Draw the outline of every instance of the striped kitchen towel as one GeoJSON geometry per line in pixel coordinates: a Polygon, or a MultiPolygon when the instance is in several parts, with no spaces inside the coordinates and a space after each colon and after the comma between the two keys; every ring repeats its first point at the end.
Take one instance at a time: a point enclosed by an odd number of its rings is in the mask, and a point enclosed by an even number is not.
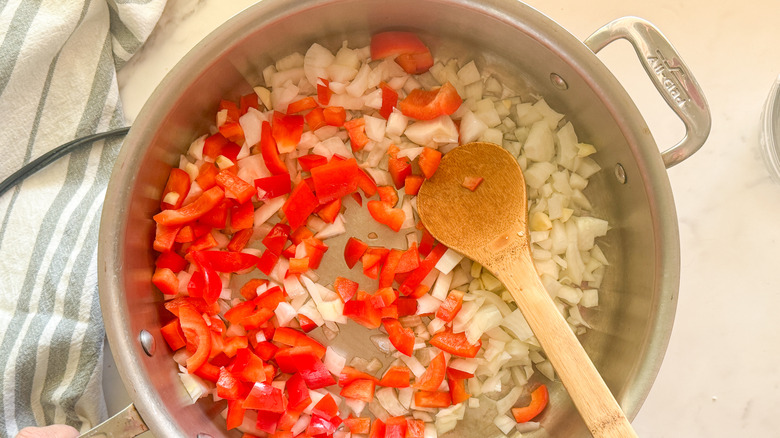
{"type": "MultiPolygon", "coordinates": [[[[83,431],[105,418],[106,410],[101,387],[104,331],[98,300],[96,263],[98,227],[105,188],[122,140],[112,140],[87,146],[56,162],[0,197],[0,418],[0,436],[13,437],[22,427],[57,423],[71,425],[83,431]]],[[[78,137],[125,126],[115,73],[149,36],[165,5],[165,0],[0,0],[0,180],[52,148],[78,137]]]]}

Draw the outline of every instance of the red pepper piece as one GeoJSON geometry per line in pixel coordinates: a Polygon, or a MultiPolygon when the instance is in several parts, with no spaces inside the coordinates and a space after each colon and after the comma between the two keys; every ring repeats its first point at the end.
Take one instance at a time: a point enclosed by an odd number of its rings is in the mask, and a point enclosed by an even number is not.
{"type": "Polygon", "coordinates": [[[356,322],[370,329],[378,328],[381,323],[381,312],[378,310],[366,300],[358,300],[354,299],[345,303],[344,306],[343,315],[352,319],[356,322]]]}
{"type": "Polygon", "coordinates": [[[451,354],[462,357],[471,358],[475,357],[481,347],[481,341],[478,340],[476,344],[469,344],[464,332],[458,333],[452,333],[451,329],[438,332],[429,341],[431,345],[436,347],[451,354]]]}
{"type": "MultiPolygon", "coordinates": [[[[227,121],[219,127],[219,132],[232,143],[239,142],[243,143],[244,133],[242,128],[238,121],[227,121]]],[[[225,149],[224,146],[221,155],[225,155],[224,152],[225,149]]]]}
{"type": "Polygon", "coordinates": [[[416,314],[418,306],[417,300],[413,298],[400,297],[396,300],[395,305],[396,305],[399,317],[414,315],[416,314]]]}
{"type": "Polygon", "coordinates": [[[420,155],[418,159],[418,163],[420,168],[424,175],[427,179],[431,178],[437,169],[440,163],[442,157],[442,153],[437,150],[430,148],[425,147],[420,155]]]}
{"type": "Polygon", "coordinates": [[[380,201],[372,201],[367,202],[367,206],[372,217],[379,223],[386,225],[394,231],[398,232],[405,221],[406,215],[403,210],[396,208],[392,208],[388,203],[380,201]]]}
{"type": "Polygon", "coordinates": [[[385,82],[381,82],[379,85],[382,91],[382,105],[379,111],[380,114],[383,118],[388,119],[393,110],[394,107],[396,107],[398,100],[398,93],[385,82]]]}
{"type": "MultiPolygon", "coordinates": [[[[405,355],[410,357],[413,353],[415,338],[414,331],[410,328],[406,328],[402,327],[399,321],[395,319],[382,319],[382,325],[388,333],[391,344],[400,352],[405,355]]],[[[442,369],[442,377],[444,373],[444,369],[442,369]]],[[[421,378],[422,379],[425,377],[425,373],[421,378]]],[[[425,389],[425,387],[421,387],[420,389],[425,389]]],[[[442,361],[444,358],[442,355],[442,361]]]]}
{"type": "MultiPolygon", "coordinates": [[[[273,359],[279,348],[270,342],[265,341],[256,344],[254,347],[256,353],[262,360],[267,361],[273,359]]],[[[268,368],[267,362],[264,366],[264,370],[266,374],[267,380],[269,376],[273,377],[273,373],[269,373],[268,368]]]]}
{"type": "Polygon", "coordinates": [[[258,269],[266,275],[270,275],[270,274],[278,262],[279,256],[278,254],[275,254],[271,251],[267,249],[263,252],[257,265],[258,269]]]}
{"type": "Polygon", "coordinates": [[[220,133],[215,133],[205,139],[204,144],[203,151],[203,155],[213,160],[217,158],[217,156],[221,154],[223,148],[231,142],[228,139],[220,133]]]}
{"type": "Polygon", "coordinates": [[[303,183],[297,185],[281,208],[284,213],[291,228],[295,229],[305,224],[309,216],[319,205],[319,201],[307,184],[303,183]]]}
{"type": "Polygon", "coordinates": [[[325,123],[330,126],[341,127],[345,125],[346,121],[346,111],[344,107],[336,106],[331,106],[323,109],[323,115],[325,123]]]}
{"type": "Polygon", "coordinates": [[[334,281],[333,286],[335,290],[338,294],[342,302],[346,303],[354,296],[357,291],[359,287],[358,283],[348,279],[341,277],[337,277],[334,281]]]}
{"type": "MultiPolygon", "coordinates": [[[[387,306],[391,305],[398,297],[398,292],[390,287],[383,287],[383,288],[374,293],[374,295],[370,296],[369,301],[375,308],[380,309],[387,306]]],[[[389,255],[388,258],[389,261],[389,255]]]]}
{"type": "Polygon", "coordinates": [[[277,255],[281,254],[288,240],[291,231],[290,226],[281,223],[277,223],[262,240],[263,245],[270,251],[277,255]]]}
{"type": "Polygon", "coordinates": [[[266,380],[263,360],[247,348],[241,348],[236,351],[235,358],[231,366],[231,370],[237,377],[246,382],[262,382],[266,380]]]}
{"type": "Polygon", "coordinates": [[[328,105],[333,92],[329,88],[329,80],[322,78],[318,78],[317,87],[317,98],[318,102],[322,105],[328,105]]]}
{"type": "Polygon", "coordinates": [[[226,421],[226,427],[229,431],[238,427],[242,424],[244,420],[245,410],[242,405],[244,400],[237,399],[235,400],[228,400],[228,407],[226,421]]]}
{"type": "Polygon", "coordinates": [[[418,268],[420,263],[418,250],[416,242],[412,242],[410,246],[401,256],[395,269],[395,273],[397,274],[410,272],[418,268]]]}
{"type": "Polygon", "coordinates": [[[369,140],[365,132],[365,120],[361,117],[344,122],[344,126],[348,133],[352,150],[354,152],[360,151],[368,144],[369,140]]]}
{"type": "Polygon", "coordinates": [[[463,402],[469,399],[470,397],[466,390],[466,385],[464,379],[454,379],[448,378],[448,382],[449,390],[451,398],[453,404],[458,404],[463,402]]]}
{"type": "Polygon", "coordinates": [[[361,258],[368,248],[368,245],[360,240],[354,237],[350,237],[345,247],[345,251],[344,255],[347,265],[351,270],[355,265],[361,258]]]}
{"type": "Polygon", "coordinates": [[[272,135],[276,142],[277,148],[279,153],[286,153],[294,151],[300,141],[303,132],[304,120],[303,116],[297,115],[287,115],[275,110],[272,117],[272,135]]]}
{"type": "Polygon", "coordinates": [[[198,314],[216,315],[220,313],[219,305],[215,303],[206,303],[202,298],[190,297],[179,297],[169,300],[164,303],[164,307],[173,314],[179,318],[179,309],[183,306],[189,306],[195,309],[198,314]]]}
{"type": "Polygon", "coordinates": [[[388,387],[401,388],[410,387],[410,371],[407,367],[401,366],[390,366],[378,383],[379,386],[388,387]]]}
{"type": "Polygon", "coordinates": [[[259,296],[253,300],[253,301],[258,308],[266,308],[272,311],[274,311],[279,304],[285,300],[285,295],[283,291],[280,286],[276,286],[269,289],[259,296]]]}
{"type": "Polygon", "coordinates": [[[256,179],[254,181],[255,187],[258,189],[257,196],[259,200],[266,200],[278,197],[290,193],[292,188],[291,182],[289,174],[285,172],[268,177],[256,179]]]}
{"type": "Polygon", "coordinates": [[[264,162],[269,171],[273,174],[279,174],[288,173],[286,165],[280,156],[276,141],[273,134],[273,130],[271,124],[265,120],[261,126],[261,134],[260,147],[264,162]]]}
{"type": "Polygon", "coordinates": [[[327,394],[316,403],[312,410],[313,415],[318,415],[324,418],[329,420],[334,417],[338,415],[338,406],[333,398],[330,394],[327,394]]]}
{"type": "Polygon", "coordinates": [[[240,116],[240,111],[238,105],[234,102],[224,99],[222,99],[219,104],[218,111],[227,110],[227,121],[237,121],[240,116]]]}
{"type": "Polygon", "coordinates": [[[326,352],[326,347],[304,333],[288,327],[280,327],[276,329],[273,337],[273,341],[290,346],[307,346],[311,347],[318,358],[323,358],[326,352]]]}
{"type": "Polygon", "coordinates": [[[233,400],[243,399],[248,394],[251,387],[244,382],[240,380],[232,373],[224,368],[220,368],[219,377],[216,383],[217,393],[218,396],[224,399],[233,400]]]}
{"type": "Polygon", "coordinates": [[[463,181],[462,186],[469,189],[472,192],[476,190],[478,186],[482,183],[483,179],[482,177],[468,176],[466,176],[463,181]]]}
{"type": "Polygon", "coordinates": [[[222,291],[222,282],[216,270],[211,267],[206,259],[200,251],[192,251],[190,255],[197,269],[203,274],[204,284],[203,299],[208,303],[215,303],[222,291]]]}
{"type": "MultiPolygon", "coordinates": [[[[394,278],[397,272],[397,268],[404,252],[396,249],[391,249],[387,256],[387,257],[381,271],[379,279],[379,287],[384,289],[385,288],[389,288],[393,285],[394,278]]],[[[397,298],[397,292],[395,292],[395,298],[397,298]]],[[[391,304],[389,302],[384,305],[391,304]]]]}
{"type": "Polygon", "coordinates": [[[462,308],[463,296],[464,296],[463,292],[456,290],[451,290],[444,302],[440,306],[436,314],[436,317],[444,321],[451,322],[460,310],[462,308]]]}
{"type": "Polygon", "coordinates": [[[196,351],[186,361],[188,372],[193,373],[202,365],[206,362],[211,352],[211,333],[202,316],[191,304],[183,304],[178,307],[178,314],[181,327],[187,341],[189,343],[196,346],[196,351]]]}
{"type": "Polygon", "coordinates": [[[260,430],[269,434],[275,435],[277,430],[278,424],[284,412],[270,412],[261,410],[257,412],[257,420],[255,424],[255,427],[260,430]]]}
{"type": "Polygon", "coordinates": [[[324,254],[328,249],[328,246],[326,245],[320,240],[314,237],[310,237],[303,240],[302,244],[303,244],[306,255],[309,259],[309,267],[312,269],[318,269],[324,254]]]}
{"type": "Polygon", "coordinates": [[[405,438],[407,430],[407,421],[405,417],[398,416],[400,417],[391,417],[386,420],[386,425],[385,438],[405,438]]]}
{"type": "Polygon", "coordinates": [[[290,235],[290,239],[295,245],[299,245],[305,240],[314,236],[314,233],[309,230],[308,228],[304,227],[299,227],[293,230],[290,235]]]}
{"type": "Polygon", "coordinates": [[[396,62],[408,73],[413,74],[418,74],[427,71],[433,64],[432,54],[428,48],[420,39],[416,34],[410,32],[396,31],[388,31],[375,34],[372,36],[370,48],[371,52],[371,58],[374,60],[382,59],[388,57],[395,57],[396,62]]]}
{"type": "MultiPolygon", "coordinates": [[[[162,253],[171,251],[176,241],[176,238],[182,226],[180,225],[174,225],[168,226],[158,223],[156,224],[155,239],[153,245],[154,250],[162,253]]],[[[166,210],[170,212],[174,210],[166,210]]]]}
{"type": "Polygon", "coordinates": [[[252,202],[245,202],[241,204],[230,207],[230,228],[234,231],[238,231],[246,229],[251,229],[254,225],[254,207],[252,202]]]}
{"type": "Polygon", "coordinates": [[[451,379],[468,379],[474,377],[474,374],[469,373],[454,368],[448,367],[447,370],[447,377],[451,379]]]}
{"type": "Polygon", "coordinates": [[[327,158],[323,156],[315,154],[306,154],[308,155],[299,156],[297,159],[299,163],[304,171],[309,171],[314,168],[320,166],[327,164],[328,162],[327,158]]]}
{"type": "Polygon", "coordinates": [[[425,422],[421,420],[413,419],[407,419],[407,429],[406,438],[424,438],[425,422]]]}
{"type": "Polygon", "coordinates": [[[418,249],[419,253],[424,256],[429,255],[436,241],[432,235],[426,230],[428,229],[423,228],[423,232],[418,249]]]}
{"type": "Polygon", "coordinates": [[[259,110],[259,99],[256,93],[253,92],[246,95],[240,96],[239,104],[240,114],[243,115],[247,113],[249,108],[253,108],[259,110]]]}
{"type": "Polygon", "coordinates": [[[186,345],[184,334],[180,326],[178,318],[161,327],[160,331],[167,344],[168,344],[172,351],[178,350],[186,345]]]}
{"type": "Polygon", "coordinates": [[[399,189],[405,185],[407,179],[412,173],[412,165],[407,157],[396,158],[391,155],[388,161],[388,170],[396,188],[399,189]]]}
{"type": "Polygon", "coordinates": [[[219,272],[237,272],[245,270],[257,264],[259,257],[247,253],[223,251],[204,251],[199,253],[207,264],[213,269],[219,272]]]}
{"type": "Polygon", "coordinates": [[[317,328],[317,324],[307,316],[302,314],[298,314],[297,317],[301,330],[307,333],[316,328],[317,328]]]}
{"type": "Polygon", "coordinates": [[[315,191],[320,204],[324,204],[343,197],[357,190],[359,173],[359,168],[355,159],[350,159],[342,161],[331,160],[328,164],[311,169],[311,173],[315,191]]]}
{"type": "Polygon", "coordinates": [[[161,198],[160,210],[177,209],[181,207],[189,191],[191,183],[189,174],[183,170],[178,168],[172,168],[161,198]],[[176,193],[178,196],[173,204],[165,202],[165,199],[169,193],[176,193]]]}
{"type": "Polygon", "coordinates": [[[287,114],[293,114],[313,109],[318,107],[318,103],[313,97],[309,96],[290,103],[287,109],[287,114]]]}
{"type": "Polygon", "coordinates": [[[443,408],[451,406],[452,402],[449,392],[427,391],[417,391],[414,396],[415,405],[418,407],[443,408]]]}
{"type": "Polygon", "coordinates": [[[288,396],[288,409],[296,411],[301,411],[310,405],[312,401],[310,395],[309,390],[299,372],[295,372],[287,381],[285,385],[288,396]]]}
{"type": "Polygon", "coordinates": [[[339,417],[334,417],[331,419],[327,419],[321,416],[314,414],[311,418],[307,427],[306,432],[306,436],[331,436],[336,430],[341,421],[339,417]]]}
{"type": "Polygon", "coordinates": [[[376,383],[378,379],[371,375],[358,370],[350,366],[345,366],[342,370],[339,376],[338,382],[339,386],[345,386],[351,383],[356,380],[371,380],[376,383]]]}
{"type": "Polygon", "coordinates": [[[340,198],[338,198],[324,205],[322,205],[320,209],[316,211],[316,215],[323,219],[327,223],[333,223],[341,210],[342,202],[340,198]]]}
{"type": "MultiPolygon", "coordinates": [[[[291,347],[288,351],[287,355],[292,361],[294,370],[300,372],[302,377],[310,389],[317,389],[336,384],[336,381],[325,366],[317,356],[314,350],[311,346],[301,346],[297,347],[291,347]]],[[[279,357],[279,353],[276,354],[277,362],[279,357]]],[[[281,369],[281,362],[279,364],[281,369]]]]}
{"type": "Polygon", "coordinates": [[[171,295],[176,295],[178,292],[179,281],[177,276],[171,269],[165,268],[157,268],[154,273],[152,279],[153,284],[164,294],[171,295]]]}
{"type": "Polygon", "coordinates": [[[167,268],[176,273],[179,272],[187,267],[188,263],[185,259],[175,252],[169,251],[160,254],[157,258],[154,265],[158,268],[167,268]]]}
{"type": "Polygon", "coordinates": [[[388,206],[393,207],[398,203],[398,195],[396,189],[390,186],[382,186],[377,188],[378,190],[380,201],[388,204],[388,206]]]}
{"type": "Polygon", "coordinates": [[[541,385],[531,393],[531,401],[529,405],[525,407],[516,408],[512,408],[512,413],[515,419],[518,423],[522,423],[530,421],[541,413],[547,405],[549,400],[549,394],[546,385],[541,385]]]}
{"type": "Polygon", "coordinates": [[[357,379],[344,386],[340,393],[344,397],[365,402],[368,403],[372,401],[374,397],[374,392],[376,384],[375,381],[367,379],[357,379]]]}
{"type": "Polygon", "coordinates": [[[242,404],[245,409],[255,409],[263,411],[278,413],[284,412],[287,407],[287,398],[283,395],[282,390],[271,385],[261,382],[256,382],[242,404]]]}
{"type": "Polygon", "coordinates": [[[224,191],[217,186],[205,191],[205,192],[193,202],[185,206],[175,210],[166,210],[159,213],[154,216],[154,220],[159,224],[169,226],[182,225],[195,220],[201,217],[221,202],[224,198],[224,191]]]}
{"type": "Polygon", "coordinates": [[[409,175],[405,177],[404,186],[404,190],[405,194],[410,195],[416,196],[418,193],[421,186],[424,181],[424,177],[417,175],[409,175]]]}
{"type": "Polygon", "coordinates": [[[398,105],[399,110],[408,117],[419,120],[431,120],[442,115],[450,115],[456,111],[460,106],[462,102],[462,98],[458,95],[457,91],[451,83],[447,82],[440,88],[433,90],[414,89],[398,105]]]}
{"type": "Polygon", "coordinates": [[[385,423],[381,419],[376,418],[372,424],[369,436],[369,438],[384,438],[386,431],[385,423]]]}
{"type": "Polygon", "coordinates": [[[227,226],[228,213],[229,209],[232,205],[232,200],[225,198],[213,208],[198,219],[198,224],[202,226],[210,228],[223,229],[227,226]]]}
{"type": "Polygon", "coordinates": [[[440,352],[430,363],[426,370],[416,381],[413,387],[421,391],[436,391],[444,380],[446,372],[446,360],[443,353],[440,352]]]}
{"type": "Polygon", "coordinates": [[[324,112],[323,108],[318,107],[314,108],[304,116],[305,121],[308,126],[310,131],[315,131],[323,127],[327,126],[327,122],[325,121],[324,112]]]}
{"type": "Polygon", "coordinates": [[[368,417],[353,417],[351,413],[348,418],[344,420],[344,422],[349,430],[353,434],[368,434],[370,429],[371,421],[368,417]]]}
{"type": "MultiPolygon", "coordinates": [[[[358,186],[363,192],[366,197],[369,198],[373,196],[377,193],[377,185],[374,180],[364,169],[360,169],[360,173],[358,175],[358,186]]],[[[358,203],[362,206],[362,200],[358,203]]]]}
{"type": "Polygon", "coordinates": [[[300,274],[305,272],[310,269],[309,264],[309,257],[304,257],[302,258],[293,258],[289,259],[288,274],[300,274]]]}
{"type": "Polygon", "coordinates": [[[420,266],[416,269],[403,281],[399,288],[399,292],[403,295],[411,295],[414,290],[425,278],[435,266],[436,264],[446,251],[448,248],[441,243],[434,248],[422,262],[420,262],[420,266]]]}
{"type": "Polygon", "coordinates": [[[240,295],[249,301],[254,300],[257,296],[257,288],[264,285],[268,283],[268,281],[264,279],[255,278],[248,280],[245,284],[241,286],[240,291],[240,295]]]}
{"type": "Polygon", "coordinates": [[[199,173],[195,180],[198,184],[203,190],[208,190],[216,185],[215,179],[217,174],[219,173],[219,169],[211,162],[204,162],[199,169],[199,173]]]}

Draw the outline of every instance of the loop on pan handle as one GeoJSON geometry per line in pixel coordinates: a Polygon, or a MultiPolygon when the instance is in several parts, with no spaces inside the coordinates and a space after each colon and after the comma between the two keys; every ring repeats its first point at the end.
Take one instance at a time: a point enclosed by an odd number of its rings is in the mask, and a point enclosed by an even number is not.
{"type": "Polygon", "coordinates": [[[654,25],[643,19],[635,17],[624,17],[612,21],[596,31],[583,42],[592,50],[595,54],[612,42],[621,38],[627,40],[634,48],[642,65],[655,86],[667,103],[684,123],[686,130],[684,138],[677,144],[662,152],[663,163],[669,168],[681,162],[693,154],[703,145],[709,134],[711,126],[711,117],[709,107],[699,85],[678,53],[667,39],[654,25]]]}
{"type": "Polygon", "coordinates": [[[80,436],[80,438],[126,438],[135,437],[149,430],[133,404],[130,405],[112,417],[80,436]]]}

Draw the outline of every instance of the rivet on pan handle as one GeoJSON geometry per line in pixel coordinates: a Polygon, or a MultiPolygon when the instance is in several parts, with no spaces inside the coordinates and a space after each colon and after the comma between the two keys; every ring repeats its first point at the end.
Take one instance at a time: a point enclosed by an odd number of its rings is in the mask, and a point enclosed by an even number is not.
{"type": "Polygon", "coordinates": [[[137,436],[144,432],[148,431],[148,428],[132,403],[120,412],[94,428],[80,436],[80,438],[128,438],[137,436]]]}
{"type": "Polygon", "coordinates": [[[676,50],[661,32],[652,24],[640,18],[634,17],[624,17],[612,21],[596,31],[583,42],[592,50],[595,54],[612,42],[621,38],[629,41],[634,48],[646,72],[659,92],[685,125],[686,135],[679,143],[661,153],[665,166],[669,168],[681,162],[693,154],[703,145],[709,134],[711,126],[711,116],[707,102],[697,82],[676,50]]]}

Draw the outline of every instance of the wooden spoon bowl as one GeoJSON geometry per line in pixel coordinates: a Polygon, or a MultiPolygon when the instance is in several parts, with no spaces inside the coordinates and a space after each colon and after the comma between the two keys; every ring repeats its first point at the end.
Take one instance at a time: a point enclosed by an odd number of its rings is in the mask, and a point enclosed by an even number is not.
{"type": "Polygon", "coordinates": [[[418,194],[417,207],[421,220],[431,234],[442,243],[479,263],[495,275],[512,295],[554,368],[591,433],[598,438],[636,437],[635,433],[614,397],[540,281],[533,262],[528,235],[528,217],[525,180],[516,159],[504,149],[492,143],[474,142],[456,148],[444,155],[436,173],[422,185],[418,194]],[[481,177],[484,181],[473,191],[463,186],[466,177],[481,177]]]}

